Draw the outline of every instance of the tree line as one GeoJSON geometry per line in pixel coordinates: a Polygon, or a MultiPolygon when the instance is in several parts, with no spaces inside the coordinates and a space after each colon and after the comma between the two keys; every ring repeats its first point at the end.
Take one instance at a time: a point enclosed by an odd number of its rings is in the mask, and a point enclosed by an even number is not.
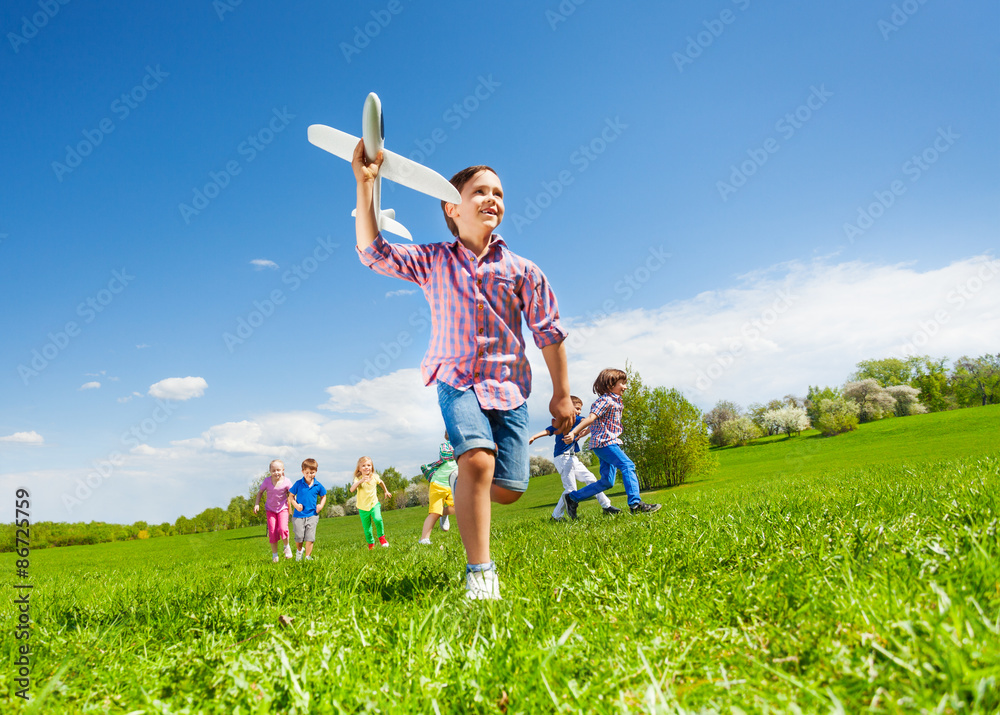
{"type": "Polygon", "coordinates": [[[730,401],[721,400],[701,418],[710,431],[710,442],[716,446],[742,445],[762,436],[797,433],[813,427],[828,437],[856,429],[860,424],[890,417],[898,417],[1000,403],[1000,353],[972,358],[964,355],[949,366],[947,358],[932,358],[926,355],[904,359],[892,358],[864,360],[856,364],[856,369],[842,386],[810,386],[804,398],[789,394],[765,403],[753,403],[745,409],[730,401]]]}

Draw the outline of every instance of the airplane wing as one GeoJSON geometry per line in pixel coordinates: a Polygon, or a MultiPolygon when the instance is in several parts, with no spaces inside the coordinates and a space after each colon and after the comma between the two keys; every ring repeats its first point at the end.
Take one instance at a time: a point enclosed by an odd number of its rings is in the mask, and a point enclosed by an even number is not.
{"type": "Polygon", "coordinates": [[[359,143],[359,138],[328,126],[316,124],[308,126],[307,135],[310,143],[349,162],[352,160],[355,149],[359,143]]]}
{"type": "MultiPolygon", "coordinates": [[[[446,179],[435,171],[412,160],[383,148],[383,163],[379,171],[382,178],[397,183],[447,202],[457,204],[461,203],[461,197],[457,189],[446,179]]],[[[310,141],[312,141],[312,135],[310,126],[310,141]]],[[[356,138],[353,143],[358,144],[356,138]]],[[[316,144],[324,149],[323,145],[316,144]]]]}

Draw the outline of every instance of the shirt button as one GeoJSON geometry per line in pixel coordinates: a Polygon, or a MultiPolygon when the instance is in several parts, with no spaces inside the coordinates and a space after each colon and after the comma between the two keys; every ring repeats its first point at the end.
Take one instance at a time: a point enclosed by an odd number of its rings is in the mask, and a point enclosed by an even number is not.
{"type": "Polygon", "coordinates": [[[482,286],[482,280],[480,279],[477,280],[477,285],[482,286]]]}
{"type": "Polygon", "coordinates": [[[478,307],[479,310],[483,310],[484,308],[484,304],[479,302],[478,307]]]}
{"type": "Polygon", "coordinates": [[[484,329],[483,328],[479,328],[478,330],[478,334],[482,335],[484,333],[484,329]]]}
{"type": "Polygon", "coordinates": [[[473,376],[477,378],[480,377],[480,372],[475,372],[473,376]]]}
{"type": "Polygon", "coordinates": [[[485,351],[480,351],[479,353],[479,357],[483,357],[485,355],[485,351]]]}

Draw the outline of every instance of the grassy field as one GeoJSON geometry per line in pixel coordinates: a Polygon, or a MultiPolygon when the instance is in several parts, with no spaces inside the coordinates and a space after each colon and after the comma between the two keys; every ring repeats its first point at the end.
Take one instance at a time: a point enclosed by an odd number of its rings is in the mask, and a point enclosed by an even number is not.
{"type": "MultiPolygon", "coordinates": [[[[314,562],[272,564],[262,528],[39,551],[31,555],[33,703],[14,697],[15,613],[4,609],[2,643],[10,674],[0,684],[4,712],[360,712],[845,712],[989,713],[1000,709],[1000,406],[881,421],[835,438],[768,439],[743,448],[716,450],[720,467],[711,477],[674,489],[643,495],[665,507],[653,516],[605,518],[593,503],[584,504],[576,523],[552,523],[548,515],[559,492],[558,477],[538,477],[520,503],[494,511],[493,543],[505,600],[499,603],[465,603],[461,578],[462,552],[457,532],[433,532],[431,548],[416,545],[424,510],[410,509],[385,514],[391,549],[366,550],[357,516],[321,521],[314,562]]],[[[11,594],[15,555],[2,555],[0,571],[11,594]]],[[[611,499],[624,507],[624,494],[616,487],[611,499]]]]}

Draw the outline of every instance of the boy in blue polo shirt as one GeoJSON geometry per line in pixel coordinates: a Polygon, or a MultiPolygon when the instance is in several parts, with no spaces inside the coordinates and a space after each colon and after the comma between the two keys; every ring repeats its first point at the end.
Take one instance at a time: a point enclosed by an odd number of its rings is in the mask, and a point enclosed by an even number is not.
{"type": "MultiPolygon", "coordinates": [[[[583,430],[577,439],[568,443],[564,441],[562,433],[557,433],[553,427],[549,426],[545,430],[534,435],[529,440],[529,445],[537,439],[549,435],[555,435],[555,441],[553,458],[565,491],[576,491],[578,480],[586,485],[597,481],[596,477],[585,467],[576,455],[580,452],[579,440],[585,436],[587,431],[583,430]]],[[[611,505],[609,498],[602,491],[596,498],[605,514],[612,515],[619,514],[620,510],[611,505]]],[[[576,411],[574,429],[582,420],[581,414],[583,403],[579,397],[572,395],[571,400],[576,411]]],[[[565,510],[564,500],[560,497],[552,513],[552,518],[560,521],[565,510]]]]}
{"type": "Polygon", "coordinates": [[[310,458],[303,461],[301,467],[303,476],[289,489],[289,498],[293,511],[293,527],[296,546],[296,561],[311,559],[319,516],[326,502],[326,489],[315,479],[319,466],[315,459],[310,458]]]}

